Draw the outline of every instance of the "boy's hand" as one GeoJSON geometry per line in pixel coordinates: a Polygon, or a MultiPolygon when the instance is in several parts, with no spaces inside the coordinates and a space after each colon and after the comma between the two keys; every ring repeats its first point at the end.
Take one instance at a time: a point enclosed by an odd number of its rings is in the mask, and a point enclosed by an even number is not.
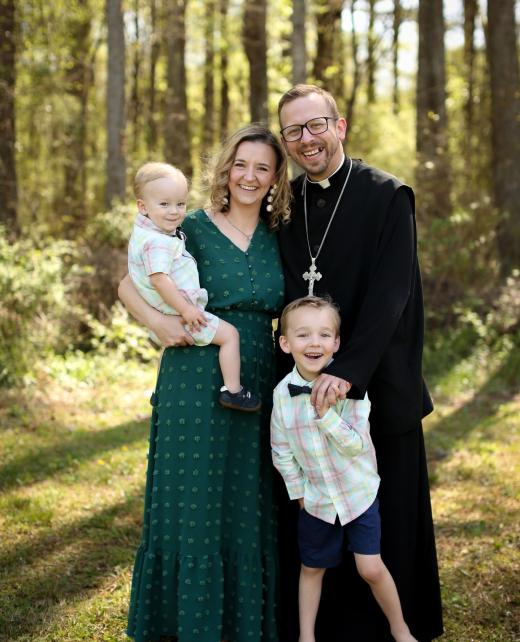
{"type": "Polygon", "coordinates": [[[321,407],[319,409],[316,405],[316,411],[321,419],[322,418],[323,418],[328,411],[330,407],[328,398],[326,397],[325,397],[321,407]]]}
{"type": "Polygon", "coordinates": [[[300,509],[303,509],[304,507],[304,499],[302,498],[298,498],[299,506],[300,504],[300,509]]]}
{"type": "Polygon", "coordinates": [[[195,331],[200,332],[201,330],[200,325],[207,327],[207,321],[205,317],[203,312],[193,305],[190,305],[183,313],[182,315],[187,325],[189,325],[191,333],[195,331]]]}

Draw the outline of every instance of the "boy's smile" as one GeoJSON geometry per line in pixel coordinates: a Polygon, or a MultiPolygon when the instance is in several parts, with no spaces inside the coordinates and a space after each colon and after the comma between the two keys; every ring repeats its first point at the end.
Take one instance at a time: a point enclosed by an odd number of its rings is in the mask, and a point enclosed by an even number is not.
{"type": "Polygon", "coordinates": [[[280,346],[284,352],[292,354],[300,374],[305,380],[310,381],[314,380],[328,364],[333,355],[339,348],[340,339],[332,313],[326,309],[317,310],[309,307],[302,307],[293,311],[289,317],[286,335],[280,336],[280,346]]]}

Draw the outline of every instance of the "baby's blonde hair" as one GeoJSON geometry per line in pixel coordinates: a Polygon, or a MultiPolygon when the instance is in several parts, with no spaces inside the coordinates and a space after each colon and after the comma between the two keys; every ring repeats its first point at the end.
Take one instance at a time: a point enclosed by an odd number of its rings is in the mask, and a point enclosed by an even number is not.
{"type": "Polygon", "coordinates": [[[140,167],[134,179],[133,188],[135,199],[142,199],[142,192],[145,185],[153,181],[166,177],[177,178],[182,178],[186,183],[187,188],[188,186],[188,181],[184,174],[176,167],[168,163],[156,162],[149,162],[140,167]]]}
{"type": "Polygon", "coordinates": [[[318,310],[326,309],[331,313],[334,323],[336,335],[339,335],[341,320],[338,307],[329,296],[320,297],[312,296],[307,296],[296,300],[286,306],[280,318],[280,327],[281,333],[284,337],[287,331],[291,315],[298,309],[306,307],[318,310]]]}

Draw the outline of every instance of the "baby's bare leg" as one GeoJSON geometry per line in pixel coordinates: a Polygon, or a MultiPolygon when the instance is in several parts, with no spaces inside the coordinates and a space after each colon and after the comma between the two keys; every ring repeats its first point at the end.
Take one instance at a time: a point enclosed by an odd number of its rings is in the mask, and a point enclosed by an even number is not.
{"type": "Polygon", "coordinates": [[[322,581],[326,569],[313,568],[307,567],[302,563],[299,584],[299,598],[300,642],[315,642],[315,634],[314,636],[316,618],[320,601],[322,588],[322,581]]]}
{"type": "Polygon", "coordinates": [[[233,393],[237,392],[241,389],[240,378],[240,349],[239,334],[236,328],[232,325],[223,320],[219,320],[218,329],[211,343],[220,346],[219,357],[219,361],[225,385],[228,390],[233,393]]]}
{"type": "Polygon", "coordinates": [[[369,583],[375,598],[389,621],[392,635],[397,642],[417,642],[416,638],[412,636],[403,618],[400,602],[395,583],[387,568],[383,562],[380,555],[364,555],[355,553],[354,555],[358,571],[363,579],[369,583]]]}

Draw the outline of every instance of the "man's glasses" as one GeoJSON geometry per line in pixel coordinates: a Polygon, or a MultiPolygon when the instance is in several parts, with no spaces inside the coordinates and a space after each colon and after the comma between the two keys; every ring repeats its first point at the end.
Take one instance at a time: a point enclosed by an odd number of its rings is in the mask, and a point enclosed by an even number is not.
{"type": "Polygon", "coordinates": [[[311,135],[315,135],[323,133],[328,130],[328,120],[338,120],[337,118],[331,117],[318,117],[310,120],[303,124],[293,124],[281,130],[280,133],[286,142],[294,142],[300,140],[303,135],[303,129],[306,128],[311,135]]]}

